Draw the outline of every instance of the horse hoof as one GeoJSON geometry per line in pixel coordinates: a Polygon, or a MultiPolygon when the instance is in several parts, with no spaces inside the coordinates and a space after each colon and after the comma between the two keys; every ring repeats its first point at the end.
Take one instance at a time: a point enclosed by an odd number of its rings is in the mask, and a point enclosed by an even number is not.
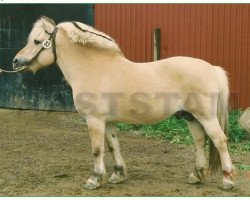
{"type": "Polygon", "coordinates": [[[201,168],[199,169],[195,168],[194,172],[190,174],[188,179],[188,183],[192,184],[201,183],[205,181],[208,175],[208,172],[206,168],[201,168]]]}
{"type": "Polygon", "coordinates": [[[116,175],[114,172],[109,180],[109,183],[116,184],[123,183],[125,180],[126,179],[122,176],[116,175]]]}
{"type": "Polygon", "coordinates": [[[234,182],[231,180],[223,178],[222,183],[222,189],[225,190],[230,190],[234,188],[235,186],[234,182]]]}
{"type": "Polygon", "coordinates": [[[87,181],[87,182],[84,187],[85,189],[90,190],[94,190],[99,188],[100,187],[100,183],[96,181],[92,180],[94,179],[89,178],[87,181]]]}
{"type": "Polygon", "coordinates": [[[189,176],[188,181],[188,183],[192,184],[201,183],[200,177],[199,179],[198,177],[193,174],[195,173],[191,173],[189,176]]]}

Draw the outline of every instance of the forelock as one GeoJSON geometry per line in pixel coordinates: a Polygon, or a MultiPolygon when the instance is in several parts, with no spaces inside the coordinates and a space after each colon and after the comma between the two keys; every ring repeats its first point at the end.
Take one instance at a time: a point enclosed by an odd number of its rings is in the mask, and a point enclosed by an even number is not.
{"type": "Polygon", "coordinates": [[[33,26],[32,30],[28,38],[29,41],[32,40],[40,34],[38,33],[42,33],[45,32],[42,20],[40,18],[33,26]]]}

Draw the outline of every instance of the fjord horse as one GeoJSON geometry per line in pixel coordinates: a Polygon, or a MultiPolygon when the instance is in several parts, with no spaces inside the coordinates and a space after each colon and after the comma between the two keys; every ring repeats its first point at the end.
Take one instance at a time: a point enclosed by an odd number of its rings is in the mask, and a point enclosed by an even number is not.
{"type": "Polygon", "coordinates": [[[225,133],[227,121],[229,88],[226,73],[221,67],[214,66],[203,60],[189,57],[173,57],[154,62],[144,63],[134,63],[125,58],[115,41],[106,34],[79,22],[66,22],[56,25],[54,21],[42,16],[35,24],[29,36],[27,44],[22,50],[17,53],[13,61],[13,69],[18,70],[35,72],[39,69],[50,65],[56,62],[72,89],[74,102],[76,109],[81,116],[85,117],[91,139],[94,162],[94,169],[92,174],[85,185],[85,189],[96,189],[100,187],[102,178],[106,172],[104,161],[104,144],[105,138],[115,161],[114,171],[109,182],[114,183],[122,183],[126,178],[126,166],[121,154],[115,127],[115,122],[126,122],[134,124],[150,124],[165,119],[174,114],[185,118],[196,145],[196,158],[195,169],[188,178],[188,183],[195,183],[203,181],[207,167],[204,144],[206,134],[211,140],[210,160],[209,164],[211,169],[215,169],[220,165],[222,172],[222,188],[227,189],[234,188],[233,173],[233,166],[227,149],[227,137],[225,133]]]}

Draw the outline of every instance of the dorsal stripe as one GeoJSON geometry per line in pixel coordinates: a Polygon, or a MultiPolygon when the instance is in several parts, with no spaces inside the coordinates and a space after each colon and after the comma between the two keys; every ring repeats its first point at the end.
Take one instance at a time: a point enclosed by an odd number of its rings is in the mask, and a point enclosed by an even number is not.
{"type": "Polygon", "coordinates": [[[114,42],[114,40],[112,40],[112,39],[100,34],[87,30],[84,29],[79,26],[76,22],[72,22],[75,27],[84,32],[88,32],[96,35],[104,38],[110,41],[114,42]]]}

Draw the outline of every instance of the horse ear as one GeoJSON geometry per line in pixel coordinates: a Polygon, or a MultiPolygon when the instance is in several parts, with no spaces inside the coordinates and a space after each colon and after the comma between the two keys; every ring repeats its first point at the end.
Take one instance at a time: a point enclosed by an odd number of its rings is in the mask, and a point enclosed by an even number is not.
{"type": "Polygon", "coordinates": [[[41,19],[42,22],[45,30],[50,33],[53,32],[54,28],[55,28],[56,24],[53,20],[48,18],[44,16],[42,16],[41,19]]]}

